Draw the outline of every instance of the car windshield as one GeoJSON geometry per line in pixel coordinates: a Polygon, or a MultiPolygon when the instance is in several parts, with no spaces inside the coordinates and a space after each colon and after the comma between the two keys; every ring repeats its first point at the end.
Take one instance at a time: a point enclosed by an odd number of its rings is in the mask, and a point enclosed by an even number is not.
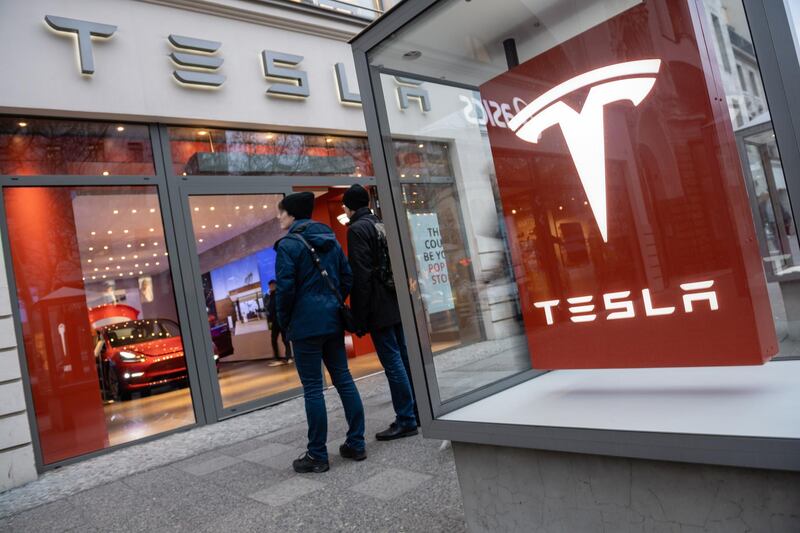
{"type": "Polygon", "coordinates": [[[142,320],[127,322],[108,328],[106,334],[112,347],[118,347],[141,343],[176,336],[174,332],[178,331],[177,325],[167,320],[142,320]]]}

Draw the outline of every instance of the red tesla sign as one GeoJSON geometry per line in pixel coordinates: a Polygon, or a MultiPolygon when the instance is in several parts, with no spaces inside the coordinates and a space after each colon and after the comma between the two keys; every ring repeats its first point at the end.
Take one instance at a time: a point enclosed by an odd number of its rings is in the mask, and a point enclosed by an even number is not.
{"type": "Polygon", "coordinates": [[[777,352],[777,342],[752,218],[716,60],[708,54],[705,41],[714,32],[705,27],[702,3],[683,0],[655,0],[638,5],[538,55],[481,86],[481,98],[499,113],[487,123],[533,366],[542,369],[762,364],[777,352]]]}

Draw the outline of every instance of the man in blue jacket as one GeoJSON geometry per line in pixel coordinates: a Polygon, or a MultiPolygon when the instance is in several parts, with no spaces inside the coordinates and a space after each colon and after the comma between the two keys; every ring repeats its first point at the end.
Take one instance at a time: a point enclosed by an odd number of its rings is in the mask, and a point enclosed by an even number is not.
{"type": "Polygon", "coordinates": [[[323,389],[322,362],[326,366],[343,405],[348,425],[347,439],[340,447],[341,456],[358,461],[366,458],[364,434],[365,428],[364,411],[360,396],[349,370],[344,342],[344,331],[339,312],[339,300],[324,279],[303,239],[313,248],[320,259],[320,266],[324,269],[343,300],[347,297],[352,285],[352,274],[347,260],[331,229],[324,224],[311,220],[314,204],[314,195],[310,191],[287,195],[278,205],[278,219],[282,229],[288,229],[287,235],[275,244],[277,289],[276,294],[276,311],[279,324],[292,344],[296,367],[303,387],[308,428],[308,446],[305,454],[293,462],[294,471],[301,473],[320,473],[329,470],[327,447],[327,417],[323,389]]]}

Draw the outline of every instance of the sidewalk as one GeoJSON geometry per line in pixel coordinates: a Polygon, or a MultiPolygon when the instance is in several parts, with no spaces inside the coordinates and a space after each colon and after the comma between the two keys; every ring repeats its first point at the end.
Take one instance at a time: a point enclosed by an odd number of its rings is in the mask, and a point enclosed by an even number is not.
{"type": "Polygon", "coordinates": [[[460,496],[451,448],[441,449],[442,441],[414,437],[391,442],[375,442],[374,433],[385,428],[393,418],[385,377],[381,374],[357,382],[366,407],[368,460],[358,463],[341,459],[337,452],[346,428],[336,391],[325,392],[329,410],[329,448],[331,471],[316,475],[296,475],[290,462],[304,451],[306,429],[301,398],[210,426],[201,427],[46,473],[33,483],[0,495],[0,532],[101,531],[206,531],[247,532],[386,531],[460,532],[465,530],[460,496]]]}

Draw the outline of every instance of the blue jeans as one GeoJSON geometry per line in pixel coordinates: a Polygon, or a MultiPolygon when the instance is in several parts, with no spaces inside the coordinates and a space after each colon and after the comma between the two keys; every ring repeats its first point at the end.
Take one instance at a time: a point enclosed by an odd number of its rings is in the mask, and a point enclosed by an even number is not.
{"type": "Polygon", "coordinates": [[[342,402],[349,428],[347,434],[346,444],[354,450],[360,451],[365,449],[364,433],[365,429],[365,417],[362,401],[349,370],[346,356],[343,333],[307,338],[293,341],[293,353],[297,370],[303,387],[308,429],[308,452],[313,458],[328,461],[327,445],[327,414],[323,391],[323,382],[322,363],[324,363],[342,402]]]}
{"type": "Polygon", "coordinates": [[[384,368],[389,385],[392,402],[396,415],[396,423],[403,428],[416,427],[417,420],[414,395],[410,380],[410,371],[408,361],[408,356],[402,326],[399,324],[371,331],[370,334],[380,361],[384,368]]]}

